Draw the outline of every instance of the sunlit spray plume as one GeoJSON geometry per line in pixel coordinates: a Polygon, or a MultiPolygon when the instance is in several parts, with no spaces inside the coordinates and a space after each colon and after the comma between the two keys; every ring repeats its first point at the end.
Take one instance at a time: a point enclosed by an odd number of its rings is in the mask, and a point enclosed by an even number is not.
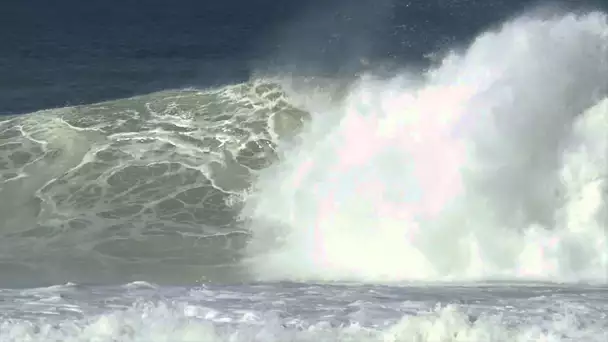
{"type": "Polygon", "coordinates": [[[423,73],[403,73],[385,81],[366,76],[356,83],[340,107],[316,112],[300,147],[285,152],[281,162],[263,172],[242,215],[248,218],[253,235],[250,250],[252,272],[261,279],[314,280],[345,280],[377,282],[418,280],[425,281],[491,279],[514,280],[602,280],[606,278],[606,173],[608,169],[608,113],[605,98],[608,80],[608,25],[604,13],[541,18],[522,17],[479,37],[462,53],[452,53],[437,67],[423,73]]]}

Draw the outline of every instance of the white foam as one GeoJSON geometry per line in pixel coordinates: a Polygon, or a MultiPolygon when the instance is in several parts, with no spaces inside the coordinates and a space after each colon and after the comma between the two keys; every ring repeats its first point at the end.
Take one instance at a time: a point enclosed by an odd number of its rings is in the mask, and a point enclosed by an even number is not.
{"type": "Polygon", "coordinates": [[[350,280],[378,282],[417,280],[467,280],[488,278],[561,281],[606,280],[608,263],[605,233],[608,142],[606,131],[608,102],[602,102],[608,90],[608,25],[605,14],[596,12],[583,15],[566,15],[549,18],[521,17],[479,37],[462,53],[452,53],[437,67],[425,73],[403,73],[387,81],[364,77],[353,89],[338,111],[316,113],[301,147],[287,152],[283,161],[263,172],[243,214],[250,219],[254,239],[251,245],[252,272],[261,279],[350,280]]]}
{"type": "Polygon", "coordinates": [[[0,342],[18,342],[57,341],[72,342],[81,341],[102,342],[106,341],[145,342],[167,341],[176,342],[200,341],[211,342],[229,341],[233,342],[248,341],[375,341],[382,342],[415,341],[421,342],[450,341],[482,342],[501,341],[562,341],[583,340],[591,342],[605,340],[607,334],[598,327],[589,326],[582,329],[574,317],[563,316],[553,321],[547,321],[545,326],[525,326],[510,327],[502,323],[500,317],[492,317],[473,319],[460,309],[454,306],[439,308],[434,312],[417,316],[405,316],[398,322],[387,328],[365,328],[354,323],[347,326],[335,327],[323,322],[300,328],[286,327],[279,321],[268,320],[260,322],[259,317],[246,313],[240,323],[232,322],[221,323],[222,319],[215,319],[213,314],[199,317],[200,312],[187,306],[178,309],[162,304],[157,305],[141,305],[128,310],[111,312],[104,315],[79,319],[67,319],[53,323],[11,320],[6,320],[0,323],[0,342]]]}

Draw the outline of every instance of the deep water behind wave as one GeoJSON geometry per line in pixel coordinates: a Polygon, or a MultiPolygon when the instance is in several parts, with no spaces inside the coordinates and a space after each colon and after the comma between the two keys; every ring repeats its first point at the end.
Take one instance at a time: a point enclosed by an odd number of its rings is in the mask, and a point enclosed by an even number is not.
{"type": "Polygon", "coordinates": [[[487,279],[520,280],[605,280],[607,273],[605,176],[608,169],[608,109],[605,97],[608,86],[608,24],[603,13],[541,17],[523,16],[479,37],[467,48],[448,54],[438,66],[425,71],[405,70],[388,79],[374,77],[372,71],[356,80],[258,78],[243,84],[207,90],[167,91],[134,98],[4,118],[0,125],[0,199],[0,269],[3,285],[141,280],[176,283],[206,280],[288,280],[423,281],[487,279]]]}

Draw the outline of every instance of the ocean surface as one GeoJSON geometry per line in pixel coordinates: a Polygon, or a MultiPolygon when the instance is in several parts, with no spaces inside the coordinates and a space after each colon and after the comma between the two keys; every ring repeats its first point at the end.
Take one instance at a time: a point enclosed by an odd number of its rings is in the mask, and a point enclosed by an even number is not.
{"type": "Polygon", "coordinates": [[[182,1],[8,1],[0,5],[0,341],[132,342],[233,341],[380,341],[385,342],[608,341],[608,7],[605,2],[563,2],[434,0],[182,1]]]}

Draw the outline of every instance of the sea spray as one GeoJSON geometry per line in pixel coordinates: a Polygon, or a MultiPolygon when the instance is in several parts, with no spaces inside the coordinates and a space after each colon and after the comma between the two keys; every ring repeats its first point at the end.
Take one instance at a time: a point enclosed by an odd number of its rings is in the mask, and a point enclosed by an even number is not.
{"type": "Polygon", "coordinates": [[[253,237],[250,247],[252,270],[259,279],[384,281],[501,279],[506,280],[603,280],[606,276],[606,240],[604,236],[606,158],[608,154],[605,132],[593,123],[605,123],[608,113],[601,103],[608,89],[608,24],[603,13],[544,18],[520,17],[478,37],[463,53],[451,53],[436,67],[417,73],[402,73],[386,81],[363,76],[352,88],[338,109],[314,111],[308,133],[299,147],[286,153],[282,161],[263,171],[242,215],[248,218],[253,237]]]}

